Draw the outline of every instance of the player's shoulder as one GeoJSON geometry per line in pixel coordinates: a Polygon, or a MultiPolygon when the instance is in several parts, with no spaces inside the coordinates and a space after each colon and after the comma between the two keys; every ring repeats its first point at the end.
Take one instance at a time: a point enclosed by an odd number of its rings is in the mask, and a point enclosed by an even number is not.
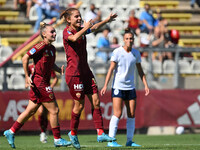
{"type": "Polygon", "coordinates": [[[42,41],[38,43],[34,46],[34,48],[39,49],[41,49],[46,45],[44,41],[42,41]]]}
{"type": "Polygon", "coordinates": [[[115,52],[115,53],[120,51],[124,49],[123,48],[122,46],[119,47],[114,49],[113,52],[115,52]]]}

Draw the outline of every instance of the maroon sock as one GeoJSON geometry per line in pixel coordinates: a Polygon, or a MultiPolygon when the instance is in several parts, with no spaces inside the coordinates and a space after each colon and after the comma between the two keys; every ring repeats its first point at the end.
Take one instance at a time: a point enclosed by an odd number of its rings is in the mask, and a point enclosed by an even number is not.
{"type": "Polygon", "coordinates": [[[15,122],[10,129],[14,132],[12,133],[15,133],[24,125],[16,121],[15,122]]]}
{"type": "Polygon", "coordinates": [[[58,139],[61,138],[60,133],[60,126],[56,126],[58,127],[52,128],[52,132],[54,137],[54,139],[58,139]]]}
{"type": "Polygon", "coordinates": [[[95,128],[98,129],[103,129],[103,120],[102,116],[101,109],[94,109],[92,110],[93,116],[93,121],[95,125],[95,128]]]}
{"type": "Polygon", "coordinates": [[[74,132],[78,130],[79,123],[80,115],[81,114],[75,114],[72,110],[71,121],[70,125],[72,132],[73,130],[73,134],[77,134],[77,132],[74,132]]]}
{"type": "Polygon", "coordinates": [[[41,132],[46,132],[48,123],[48,120],[46,115],[40,115],[38,116],[38,120],[41,130],[41,132]]]}

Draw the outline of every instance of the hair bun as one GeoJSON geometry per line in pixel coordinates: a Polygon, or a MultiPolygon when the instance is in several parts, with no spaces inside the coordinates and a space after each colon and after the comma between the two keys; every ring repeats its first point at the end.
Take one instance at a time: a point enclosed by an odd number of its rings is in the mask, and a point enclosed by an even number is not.
{"type": "Polygon", "coordinates": [[[46,26],[46,23],[44,22],[40,22],[40,26],[41,28],[46,26]]]}

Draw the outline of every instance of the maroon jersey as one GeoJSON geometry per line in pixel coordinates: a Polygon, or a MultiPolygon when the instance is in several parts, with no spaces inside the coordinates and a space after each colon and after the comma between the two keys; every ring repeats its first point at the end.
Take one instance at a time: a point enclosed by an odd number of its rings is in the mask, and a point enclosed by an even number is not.
{"type": "Polygon", "coordinates": [[[32,75],[32,80],[34,84],[38,87],[39,86],[45,86],[50,85],[51,71],[48,70],[52,70],[53,67],[55,62],[55,54],[56,50],[54,46],[53,45],[45,44],[45,42],[43,41],[33,46],[33,48],[27,52],[27,54],[31,57],[29,58],[33,58],[34,63],[35,67],[33,77],[32,75]]]}
{"type": "MultiPolygon", "coordinates": [[[[35,67],[34,69],[34,64],[30,64],[28,67],[28,72],[30,76],[31,74],[31,77],[34,73],[35,67]]],[[[56,77],[56,74],[54,70],[51,70],[51,77],[54,78],[56,77]]]]}
{"type": "Polygon", "coordinates": [[[73,35],[77,33],[77,31],[68,26],[64,29],[63,34],[63,42],[66,54],[67,63],[66,72],[66,76],[74,76],[87,74],[92,72],[91,71],[88,65],[87,60],[86,42],[86,37],[87,36],[83,35],[75,42],[71,42],[73,41],[68,40],[68,37],[73,34],[73,35]]]}

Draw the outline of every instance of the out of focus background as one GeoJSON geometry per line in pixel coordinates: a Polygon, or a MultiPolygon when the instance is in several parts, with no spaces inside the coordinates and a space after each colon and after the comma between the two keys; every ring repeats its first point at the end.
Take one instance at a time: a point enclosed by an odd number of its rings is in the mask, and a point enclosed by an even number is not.
{"type": "MultiPolygon", "coordinates": [[[[0,0],[0,102],[1,106],[0,115],[0,131],[7,129],[24,109],[27,104],[29,89],[25,89],[24,83],[25,83],[24,73],[21,60],[24,54],[35,44],[41,40],[38,29],[38,22],[43,21],[54,25],[57,32],[56,40],[53,44],[57,49],[56,64],[66,66],[66,61],[62,38],[62,32],[66,25],[59,17],[60,13],[67,8],[71,7],[75,7],[79,9],[83,20],[94,19],[94,24],[108,17],[110,13],[118,13],[116,21],[109,23],[96,33],[87,34],[87,40],[88,62],[96,78],[99,89],[102,88],[109,65],[109,60],[112,50],[123,45],[123,34],[125,29],[129,28],[135,34],[134,48],[141,52],[142,60],[142,66],[147,78],[150,89],[150,95],[145,98],[142,82],[135,72],[135,83],[138,97],[137,100],[136,125],[138,133],[157,134],[175,134],[177,127],[184,127],[183,131],[197,133],[199,132],[200,122],[200,44],[200,2],[197,0],[195,2],[188,0],[109,0],[58,0],[43,2],[39,0],[0,0]],[[45,3],[45,6],[38,5],[39,2],[45,3]]],[[[58,82],[54,89],[60,109],[60,117],[62,129],[69,129],[69,124],[73,102],[68,91],[68,87],[65,83],[65,77],[58,74],[58,82]]],[[[112,106],[110,94],[111,81],[107,95],[101,97],[105,128],[108,128],[108,124],[112,113],[112,106]]],[[[81,127],[82,130],[94,129],[88,103],[86,102],[85,110],[82,116],[81,127]]],[[[39,126],[35,125],[38,118],[37,114],[21,129],[25,131],[39,130],[39,126]]],[[[125,110],[119,125],[119,129],[126,129],[126,114],[125,110]]]]}

